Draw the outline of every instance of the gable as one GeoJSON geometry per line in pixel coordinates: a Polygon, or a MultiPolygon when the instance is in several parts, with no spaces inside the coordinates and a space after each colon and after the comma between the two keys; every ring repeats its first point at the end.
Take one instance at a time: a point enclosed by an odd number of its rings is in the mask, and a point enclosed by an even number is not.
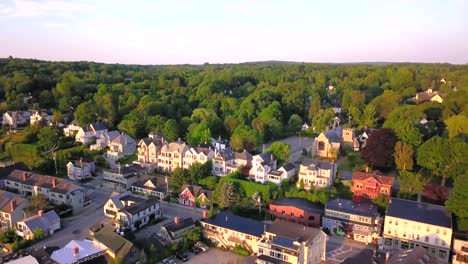
{"type": "Polygon", "coordinates": [[[204,193],[201,193],[198,197],[197,199],[202,199],[203,197],[206,201],[210,201],[210,200],[204,193]]]}
{"type": "Polygon", "coordinates": [[[156,187],[152,182],[153,181],[149,180],[145,182],[144,186],[153,188],[157,188],[156,187]]]}
{"type": "Polygon", "coordinates": [[[188,188],[185,188],[184,191],[183,190],[179,196],[184,196],[192,198],[194,198],[194,196],[188,188]]]}

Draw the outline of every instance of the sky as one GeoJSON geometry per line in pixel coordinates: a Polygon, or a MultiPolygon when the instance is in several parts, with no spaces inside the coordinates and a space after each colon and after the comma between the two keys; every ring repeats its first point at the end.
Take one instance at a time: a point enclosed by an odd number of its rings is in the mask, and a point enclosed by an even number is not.
{"type": "Polygon", "coordinates": [[[307,62],[446,62],[460,64],[468,63],[468,0],[306,0],[302,1],[288,0],[237,0],[233,1],[213,0],[69,0],[0,0],[0,58],[9,56],[59,61],[91,61],[127,64],[179,64],[234,63],[273,60],[307,62]]]}

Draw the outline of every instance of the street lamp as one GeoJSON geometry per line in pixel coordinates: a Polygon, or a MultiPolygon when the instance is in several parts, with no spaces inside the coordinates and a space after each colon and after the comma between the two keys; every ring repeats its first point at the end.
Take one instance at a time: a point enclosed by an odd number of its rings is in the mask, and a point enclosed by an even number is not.
{"type": "Polygon", "coordinates": [[[261,216],[261,196],[258,196],[257,201],[257,202],[259,206],[259,213],[261,216]]]}

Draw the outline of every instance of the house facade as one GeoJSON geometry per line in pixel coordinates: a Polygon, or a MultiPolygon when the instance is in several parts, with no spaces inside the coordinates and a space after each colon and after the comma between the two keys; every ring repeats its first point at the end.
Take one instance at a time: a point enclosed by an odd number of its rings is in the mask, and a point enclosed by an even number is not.
{"type": "Polygon", "coordinates": [[[110,144],[108,145],[109,149],[106,153],[107,160],[111,162],[115,162],[122,157],[131,155],[135,152],[136,148],[136,141],[128,135],[124,133],[122,133],[108,143],[110,144]]]}
{"type": "Polygon", "coordinates": [[[19,111],[8,111],[3,114],[3,125],[6,125],[13,129],[17,128],[19,126],[26,125],[28,121],[28,117],[25,116],[23,112],[19,111]]]}
{"type": "Polygon", "coordinates": [[[211,190],[207,190],[199,186],[193,185],[184,184],[181,189],[183,191],[179,195],[178,200],[180,204],[187,206],[195,207],[206,208],[210,207],[212,202],[213,196],[211,190]]]}
{"type": "Polygon", "coordinates": [[[304,189],[309,190],[312,188],[324,188],[332,186],[336,176],[337,165],[333,161],[331,162],[322,161],[309,159],[305,158],[302,162],[299,169],[298,180],[296,186],[300,189],[302,181],[304,184],[304,189]]]}
{"type": "Polygon", "coordinates": [[[234,159],[234,152],[230,149],[224,149],[220,151],[216,150],[215,149],[215,154],[212,160],[212,171],[213,175],[218,176],[224,176],[228,174],[227,169],[227,164],[232,164],[234,159]]]}
{"type": "Polygon", "coordinates": [[[40,122],[44,122],[47,124],[51,124],[53,121],[53,114],[49,112],[45,111],[33,111],[30,116],[30,125],[36,125],[42,123],[40,122]]]}
{"type": "Polygon", "coordinates": [[[443,96],[440,92],[436,91],[435,91],[431,88],[427,89],[427,90],[416,94],[416,99],[417,103],[432,102],[443,103],[443,96]]]}
{"type": "Polygon", "coordinates": [[[122,166],[117,164],[117,167],[113,169],[107,169],[103,170],[103,187],[107,188],[113,191],[124,192],[131,189],[131,186],[137,182],[145,171],[142,167],[136,164],[122,166]]]}
{"type": "Polygon", "coordinates": [[[12,193],[5,191],[0,191],[0,227],[2,230],[11,229],[16,226],[17,222],[23,219],[24,215],[23,211],[28,206],[28,200],[23,198],[19,194],[12,193]]]}
{"type": "Polygon", "coordinates": [[[103,134],[108,131],[107,125],[103,123],[92,123],[80,128],[76,134],[75,137],[75,141],[80,142],[84,144],[88,144],[92,142],[93,139],[97,139],[98,138],[103,134]]]}
{"type": "Polygon", "coordinates": [[[65,204],[71,207],[74,212],[81,210],[84,207],[86,195],[84,188],[68,180],[51,176],[35,174],[35,173],[19,170],[13,170],[5,180],[5,189],[14,192],[26,197],[34,195],[43,194],[51,203],[59,205],[61,204],[65,204]]]}
{"type": "Polygon", "coordinates": [[[189,148],[184,154],[183,164],[183,168],[187,169],[191,167],[193,164],[198,163],[203,164],[210,161],[214,156],[214,150],[213,152],[214,147],[209,146],[205,145],[207,146],[201,147],[201,146],[194,148],[189,148]]]}
{"type": "Polygon", "coordinates": [[[34,231],[37,229],[41,229],[46,236],[51,235],[61,228],[60,218],[56,212],[52,210],[46,213],[42,211],[38,211],[37,215],[32,216],[22,220],[17,223],[15,232],[25,240],[29,240],[34,238],[34,231]]]}
{"type": "Polygon", "coordinates": [[[145,180],[134,183],[131,187],[132,192],[137,193],[141,193],[147,196],[152,196],[157,197],[161,200],[168,196],[170,190],[168,189],[169,187],[168,177],[163,178],[161,177],[157,177],[145,180]]]}
{"type": "Polygon", "coordinates": [[[327,236],[323,231],[318,228],[307,227],[302,225],[277,219],[267,228],[258,244],[258,251],[256,263],[260,264],[279,263],[299,263],[318,264],[326,262],[326,244],[327,236]]]}
{"type": "Polygon", "coordinates": [[[93,173],[95,173],[96,168],[95,167],[95,163],[94,161],[88,162],[82,161],[84,160],[80,160],[78,161],[71,161],[66,165],[67,167],[67,175],[69,179],[77,181],[92,177],[93,173]]]}
{"type": "Polygon", "coordinates": [[[324,132],[321,132],[318,137],[315,138],[313,148],[314,155],[320,157],[336,159],[341,146],[342,138],[341,140],[343,130],[339,127],[334,129],[330,129],[324,132]]]}
{"type": "Polygon", "coordinates": [[[70,124],[66,126],[63,130],[65,136],[73,136],[73,138],[76,134],[81,128],[78,124],[78,122],[77,120],[73,120],[70,124]]]}
{"type": "Polygon", "coordinates": [[[179,141],[168,143],[170,144],[164,143],[161,149],[161,155],[158,156],[158,170],[165,172],[172,172],[176,168],[183,168],[183,160],[185,152],[188,150],[188,145],[184,142],[179,139],[179,141]]]}
{"type": "Polygon", "coordinates": [[[454,253],[452,261],[453,264],[464,264],[468,263],[468,242],[466,239],[458,238],[455,236],[453,240],[453,253],[454,253]]]}
{"type": "Polygon", "coordinates": [[[386,212],[383,236],[384,238],[384,247],[388,248],[411,249],[418,246],[425,248],[428,254],[436,257],[447,263],[452,242],[452,216],[444,206],[440,206],[413,201],[394,198],[391,198],[386,212]]]}
{"type": "Polygon", "coordinates": [[[163,135],[161,134],[149,133],[148,137],[140,140],[137,146],[137,156],[138,154],[137,162],[147,168],[153,170],[158,168],[158,158],[161,153],[161,149],[163,145],[168,144],[165,140],[163,135]]]}
{"type": "Polygon", "coordinates": [[[140,228],[148,223],[152,219],[156,219],[162,216],[162,210],[158,199],[151,198],[147,199],[140,196],[135,195],[130,192],[125,192],[123,193],[113,193],[104,206],[104,212],[105,216],[112,218],[116,226],[121,229],[123,228],[127,228],[133,231],[140,228]]]}
{"type": "Polygon", "coordinates": [[[360,242],[369,243],[377,243],[377,239],[380,235],[382,223],[382,220],[379,214],[377,205],[365,202],[359,203],[349,200],[338,198],[328,201],[325,207],[325,213],[322,219],[322,227],[327,229],[336,234],[341,235],[345,235],[350,238],[360,242]]]}
{"type": "Polygon", "coordinates": [[[305,199],[299,198],[282,198],[282,199],[271,201],[269,205],[269,209],[270,215],[278,219],[292,222],[301,224],[306,226],[315,227],[321,227],[321,217],[324,212],[323,208],[318,204],[312,202],[305,199]]]}
{"type": "Polygon", "coordinates": [[[377,174],[380,172],[368,173],[368,169],[367,172],[354,172],[352,178],[352,186],[351,190],[355,196],[364,198],[365,199],[374,199],[381,195],[385,196],[390,197],[395,178],[390,176],[385,176],[377,174]]]}
{"type": "Polygon", "coordinates": [[[102,133],[100,136],[96,138],[96,143],[90,146],[90,150],[100,150],[104,148],[108,147],[111,141],[118,137],[121,134],[117,131],[109,131],[102,133]]]}
{"type": "Polygon", "coordinates": [[[255,181],[255,182],[259,182],[263,183],[268,181],[268,173],[272,170],[276,170],[277,162],[276,158],[272,153],[268,152],[266,152],[252,157],[252,166],[250,169],[249,174],[249,178],[255,181]]]}
{"type": "Polygon", "coordinates": [[[192,218],[180,218],[176,216],[173,221],[166,224],[162,225],[157,235],[159,239],[163,244],[167,246],[173,243],[178,243],[183,239],[185,231],[189,229],[194,228],[195,224],[192,218]]]}

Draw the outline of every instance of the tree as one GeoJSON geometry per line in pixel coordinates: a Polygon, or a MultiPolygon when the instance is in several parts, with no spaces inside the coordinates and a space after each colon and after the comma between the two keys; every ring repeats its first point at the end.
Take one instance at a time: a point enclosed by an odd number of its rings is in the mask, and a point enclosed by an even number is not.
{"type": "Polygon", "coordinates": [[[413,173],[408,171],[400,171],[399,175],[397,179],[397,180],[400,185],[400,187],[399,194],[408,198],[412,198],[411,197],[416,194],[420,194],[424,189],[425,184],[421,175],[417,173],[413,173]]]}
{"type": "Polygon", "coordinates": [[[434,174],[442,177],[441,185],[445,187],[445,182],[448,175],[449,168],[451,156],[451,151],[448,140],[437,136],[430,139],[422,144],[419,148],[417,152],[417,164],[421,166],[431,170],[434,174]]]}
{"type": "Polygon", "coordinates": [[[170,119],[166,121],[164,125],[164,135],[166,139],[170,142],[176,140],[178,137],[178,130],[176,121],[172,119],[170,119]]]}
{"type": "Polygon", "coordinates": [[[38,211],[46,209],[48,204],[47,198],[42,194],[37,194],[39,195],[35,195],[31,196],[29,203],[29,204],[24,210],[26,214],[36,214],[38,211]]]}
{"type": "Polygon", "coordinates": [[[192,146],[196,146],[202,143],[211,139],[211,132],[204,122],[203,123],[197,124],[195,123],[191,124],[188,130],[187,136],[187,140],[188,144],[192,146]]]}
{"type": "Polygon", "coordinates": [[[311,105],[308,111],[309,117],[311,121],[314,118],[321,108],[320,102],[320,98],[318,94],[313,94],[312,96],[312,100],[311,105]]]}
{"type": "Polygon", "coordinates": [[[452,190],[446,203],[446,206],[448,210],[456,215],[458,225],[458,229],[464,231],[468,231],[468,202],[467,204],[468,196],[468,174],[466,170],[465,173],[456,178],[454,182],[454,187],[452,190]]]}
{"type": "Polygon", "coordinates": [[[296,132],[300,130],[302,125],[302,119],[299,115],[295,114],[294,114],[290,116],[288,123],[288,131],[291,132],[296,132]]]}
{"type": "Polygon", "coordinates": [[[184,240],[185,240],[189,243],[187,244],[192,244],[196,242],[201,240],[202,234],[202,230],[199,226],[192,228],[185,231],[184,236],[184,240]]]}
{"type": "Polygon", "coordinates": [[[41,145],[44,149],[48,150],[50,149],[59,142],[60,134],[60,132],[56,126],[47,126],[42,128],[41,128],[37,136],[39,141],[39,145],[41,145]]]}
{"type": "Polygon", "coordinates": [[[225,182],[223,183],[218,185],[215,191],[215,199],[220,208],[228,208],[235,204],[238,200],[238,197],[236,193],[236,186],[231,182],[225,182]]]}
{"type": "Polygon", "coordinates": [[[389,204],[390,197],[386,195],[379,195],[378,197],[372,200],[373,203],[378,205],[380,213],[381,212],[385,212],[389,204]]]}
{"type": "Polygon", "coordinates": [[[389,168],[393,167],[394,163],[394,152],[397,139],[394,133],[391,129],[386,129],[384,128],[375,130],[369,137],[366,142],[366,146],[361,153],[362,157],[366,162],[370,166],[380,168],[389,168]]]}
{"type": "Polygon", "coordinates": [[[174,170],[171,177],[171,184],[173,189],[177,191],[179,191],[183,184],[195,184],[195,183],[192,179],[190,174],[188,170],[178,167],[174,169],[174,170]]]}
{"type": "Polygon", "coordinates": [[[453,138],[459,135],[464,135],[468,134],[468,118],[464,115],[455,115],[445,120],[445,123],[447,127],[448,133],[449,138],[453,138]]]}
{"type": "Polygon", "coordinates": [[[320,109],[313,119],[313,122],[312,127],[313,125],[315,131],[322,131],[327,127],[331,125],[335,116],[334,111],[330,108],[326,108],[328,109],[320,109]]]}
{"type": "Polygon", "coordinates": [[[386,119],[393,110],[398,107],[400,100],[400,95],[395,92],[389,90],[385,90],[383,94],[373,99],[373,100],[369,103],[375,107],[377,114],[378,117],[386,119]]]}
{"type": "Polygon", "coordinates": [[[53,120],[55,124],[57,124],[61,121],[62,121],[63,116],[61,112],[59,111],[54,111],[53,114],[53,120]]]}
{"type": "Polygon", "coordinates": [[[96,122],[98,118],[99,114],[98,112],[99,112],[95,103],[91,101],[87,101],[77,106],[76,111],[75,109],[74,116],[75,118],[78,122],[80,126],[84,126],[90,123],[96,122]]]}
{"type": "Polygon", "coordinates": [[[263,152],[270,152],[274,154],[280,162],[287,162],[290,158],[291,152],[291,148],[290,144],[285,143],[276,141],[278,142],[275,142],[267,149],[263,152]]]}
{"type": "Polygon", "coordinates": [[[238,151],[246,150],[249,152],[255,151],[258,140],[257,137],[255,130],[252,129],[247,126],[243,125],[236,128],[231,136],[230,140],[230,144],[233,149],[233,150],[238,151]]]}
{"type": "Polygon", "coordinates": [[[14,230],[15,229],[5,229],[7,230],[0,231],[0,242],[6,244],[11,243],[16,240],[17,236],[14,230]]]}
{"type": "Polygon", "coordinates": [[[398,141],[395,146],[395,163],[397,167],[398,170],[406,170],[411,171],[413,168],[413,158],[414,152],[412,146],[408,144],[406,144],[400,141],[398,141]]]}
{"type": "Polygon", "coordinates": [[[35,240],[39,240],[45,237],[45,231],[40,228],[36,228],[35,230],[34,228],[33,235],[33,239],[35,240]]]}

